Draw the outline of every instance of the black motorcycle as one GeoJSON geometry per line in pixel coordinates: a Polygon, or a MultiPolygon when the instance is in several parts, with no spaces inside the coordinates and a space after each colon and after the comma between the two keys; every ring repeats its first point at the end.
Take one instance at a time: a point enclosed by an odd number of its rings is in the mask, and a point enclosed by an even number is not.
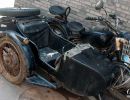
{"type": "Polygon", "coordinates": [[[109,85],[113,79],[116,72],[116,66],[104,55],[94,49],[88,44],[75,45],[75,44],[69,41],[54,33],[53,31],[45,20],[39,16],[40,12],[39,9],[31,8],[0,8],[0,15],[7,16],[1,18],[0,29],[1,30],[0,35],[0,60],[1,72],[4,77],[9,81],[15,84],[20,84],[25,80],[31,83],[55,89],[60,88],[64,88],[67,90],[80,96],[86,96],[90,95],[95,96],[103,92],[109,85]]]}
{"type": "MultiPolygon", "coordinates": [[[[60,25],[62,30],[65,30],[65,31],[67,35],[67,31],[66,30],[68,30],[68,36],[75,36],[69,33],[71,33],[76,32],[78,35],[83,37],[83,38],[79,40],[83,41],[85,39],[83,39],[84,37],[87,41],[86,43],[89,43],[90,45],[101,53],[107,56],[111,61],[117,65],[120,70],[121,73],[118,73],[117,77],[119,78],[115,82],[113,86],[112,84],[108,90],[114,89],[115,90],[119,91],[124,95],[129,95],[129,75],[128,75],[130,71],[129,66],[130,62],[129,55],[129,47],[130,33],[128,32],[121,32],[119,28],[118,30],[118,25],[123,22],[121,20],[116,14],[108,14],[104,7],[104,2],[101,0],[100,0],[95,7],[96,10],[104,10],[106,15],[105,17],[101,16],[97,17],[87,17],[86,20],[97,21],[101,23],[100,26],[98,24],[95,28],[95,26],[90,30],[86,32],[85,31],[82,25],[83,24],[78,23],[78,24],[73,22],[63,21],[61,17],[60,21],[62,21],[66,23],[62,23],[57,20],[59,23],[56,23],[56,26],[60,25]],[[71,27],[76,29],[77,27],[77,30],[79,26],[79,28],[83,30],[81,31],[75,31],[72,29],[71,31],[71,27]],[[114,21],[115,25],[110,21],[111,19],[114,21]],[[82,28],[80,27],[81,25],[82,27],[82,28]],[[70,27],[69,25],[70,23],[70,27]],[[71,24],[72,23],[74,24],[71,24]]],[[[51,11],[52,10],[53,12],[54,8],[56,8],[58,9],[57,6],[54,6],[50,8],[50,12],[53,14],[51,11]]],[[[121,99],[121,97],[119,95],[115,96],[119,99],[121,99]]],[[[50,27],[54,30],[55,30],[55,27],[50,27]]],[[[63,32],[59,29],[59,30],[62,34],[63,32]]],[[[60,10],[55,10],[56,13],[56,11],[58,12],[60,10]]],[[[65,38],[64,34],[61,35],[65,38]]],[[[65,19],[67,19],[67,16],[65,16],[65,19]]],[[[55,26],[55,24],[54,24],[51,26],[55,26]]],[[[54,15],[58,15],[57,13],[54,15]]],[[[63,11],[68,11],[66,10],[65,10],[63,11]]],[[[116,94],[118,94],[117,91],[116,94]]],[[[59,8],[61,8],[60,6],[59,8]]],[[[68,13],[67,15],[69,15],[68,13]]],[[[57,17],[55,18],[57,19],[57,17]]],[[[113,92],[112,94],[114,94],[113,92]]]]}

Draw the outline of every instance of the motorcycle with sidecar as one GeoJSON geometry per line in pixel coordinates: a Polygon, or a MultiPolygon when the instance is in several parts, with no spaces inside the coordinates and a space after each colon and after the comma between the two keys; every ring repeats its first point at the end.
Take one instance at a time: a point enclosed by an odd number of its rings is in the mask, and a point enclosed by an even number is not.
{"type": "Polygon", "coordinates": [[[108,57],[92,47],[88,43],[84,44],[75,45],[75,44],[60,36],[54,33],[54,32],[50,27],[48,23],[44,19],[39,16],[41,10],[34,8],[0,8],[0,15],[5,16],[0,19],[0,60],[1,74],[9,81],[14,84],[20,84],[25,80],[28,82],[39,85],[57,89],[62,87],[71,92],[78,95],[82,96],[86,96],[90,95],[95,96],[99,95],[101,93],[108,87],[115,77],[118,71],[117,67],[108,57]]]}

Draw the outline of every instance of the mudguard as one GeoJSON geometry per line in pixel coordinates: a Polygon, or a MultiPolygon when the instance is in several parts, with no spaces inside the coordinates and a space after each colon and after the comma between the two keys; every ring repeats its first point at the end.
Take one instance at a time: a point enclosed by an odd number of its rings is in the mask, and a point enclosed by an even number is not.
{"type": "Polygon", "coordinates": [[[29,45],[27,44],[22,43],[22,39],[26,38],[22,36],[18,33],[14,31],[4,31],[0,33],[0,38],[4,36],[6,36],[10,38],[20,47],[26,62],[28,67],[29,71],[33,69],[35,65],[34,55],[33,54],[31,49],[29,45]]]}

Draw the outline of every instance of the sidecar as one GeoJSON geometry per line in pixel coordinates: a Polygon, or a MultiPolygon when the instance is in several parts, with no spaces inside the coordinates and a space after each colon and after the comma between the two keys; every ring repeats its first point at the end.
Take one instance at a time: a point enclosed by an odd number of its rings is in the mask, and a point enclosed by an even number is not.
{"type": "MultiPolygon", "coordinates": [[[[0,14],[8,17],[4,17],[1,19],[0,28],[1,32],[0,33],[0,60],[1,72],[4,77],[9,81],[15,84],[20,84],[25,80],[31,83],[56,89],[61,87],[73,93],[77,94],[81,96],[90,95],[97,95],[105,89],[109,84],[113,78],[113,74],[115,74],[115,67],[109,59],[94,49],[88,44],[84,44],[76,45],[65,39],[55,34],[50,28],[47,22],[44,21],[44,19],[40,18],[36,10],[32,10],[33,14],[32,13],[29,15],[25,13],[29,9],[24,10],[24,14],[22,11],[19,16],[15,14],[12,16],[5,13],[1,13],[2,8],[0,10],[0,14]],[[34,14],[35,11],[35,16],[34,14]]],[[[23,10],[22,9],[10,9],[9,12],[18,10],[17,14],[19,14],[19,10],[23,10]]]]}

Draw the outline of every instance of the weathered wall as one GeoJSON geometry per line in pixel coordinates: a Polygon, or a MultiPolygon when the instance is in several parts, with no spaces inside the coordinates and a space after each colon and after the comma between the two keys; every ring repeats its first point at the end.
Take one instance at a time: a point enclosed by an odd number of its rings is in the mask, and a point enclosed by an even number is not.
{"type": "MultiPolygon", "coordinates": [[[[92,16],[99,15],[105,12],[101,11],[100,13],[94,9],[94,7],[96,3],[99,0],[16,0],[15,5],[15,6],[20,7],[37,7],[42,9],[42,14],[45,15],[49,14],[48,12],[48,8],[52,5],[56,4],[59,5],[66,7],[66,6],[70,6],[72,9],[70,16],[71,19],[74,20],[79,20],[85,24],[88,24],[86,23],[85,23],[84,18],[89,15],[94,15],[92,16]]],[[[125,29],[130,30],[130,0],[103,0],[107,3],[105,3],[105,7],[108,12],[114,12],[116,11],[119,17],[120,15],[121,19],[125,21],[125,26],[122,26],[123,28],[125,27],[125,29]]]]}

